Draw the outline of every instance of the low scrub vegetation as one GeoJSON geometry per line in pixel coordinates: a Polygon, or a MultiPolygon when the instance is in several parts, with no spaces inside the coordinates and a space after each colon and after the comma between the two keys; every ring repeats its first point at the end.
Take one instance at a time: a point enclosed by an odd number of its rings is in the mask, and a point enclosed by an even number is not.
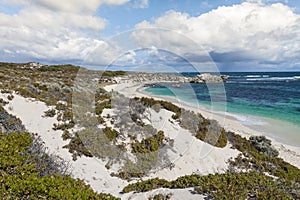
{"type": "Polygon", "coordinates": [[[194,187],[194,192],[205,195],[214,199],[300,199],[300,170],[272,154],[265,154],[264,151],[259,151],[256,146],[253,140],[266,141],[271,146],[271,142],[263,137],[251,137],[250,140],[228,131],[227,136],[233,147],[243,153],[235,159],[230,161],[230,165],[229,169],[226,173],[203,176],[194,174],[192,175],[180,177],[173,181],[169,181],[157,178],[130,184],[123,189],[124,194],[125,193],[133,191],[140,192],[144,192],[160,188],[187,188],[194,187]],[[246,171],[248,172],[241,172],[241,170],[246,171]]]}
{"type": "Polygon", "coordinates": [[[127,73],[124,71],[119,71],[121,70],[115,71],[111,71],[108,70],[104,71],[103,72],[101,75],[104,77],[108,77],[121,76],[125,75],[127,73]]]}
{"type": "Polygon", "coordinates": [[[159,151],[160,147],[164,144],[163,142],[165,138],[164,133],[163,131],[160,131],[152,137],[147,137],[149,138],[144,139],[140,142],[133,143],[132,146],[132,153],[148,153],[152,152],[159,151]]]}
{"type": "Polygon", "coordinates": [[[148,200],[168,200],[172,198],[172,193],[168,193],[170,194],[157,194],[148,198],[148,200]]]}
{"type": "Polygon", "coordinates": [[[133,100],[142,102],[146,107],[153,107],[155,110],[158,107],[163,108],[174,113],[171,118],[178,120],[180,126],[185,129],[189,130],[196,138],[208,143],[214,146],[222,148],[227,145],[227,137],[224,129],[214,120],[205,119],[201,114],[196,114],[192,111],[188,111],[173,104],[169,102],[160,100],[156,100],[152,98],[148,98],[144,97],[140,98],[135,97],[133,100]]]}
{"type": "Polygon", "coordinates": [[[37,148],[33,142],[32,137],[27,133],[13,133],[6,135],[0,134],[0,175],[0,198],[3,199],[98,199],[102,200],[107,199],[107,200],[118,199],[108,194],[97,194],[87,185],[81,180],[72,179],[69,175],[63,175],[56,172],[61,172],[60,170],[56,170],[53,168],[48,169],[50,162],[49,156],[40,152],[32,150],[37,148]]]}
{"type": "Polygon", "coordinates": [[[288,182],[278,181],[268,176],[254,172],[250,172],[248,173],[232,173],[209,175],[205,176],[197,175],[191,175],[180,177],[173,181],[169,181],[162,179],[157,178],[130,184],[123,189],[124,194],[125,193],[133,191],[140,192],[144,192],[152,190],[159,188],[168,188],[173,189],[182,188],[186,188],[195,187],[194,192],[208,196],[214,199],[286,199],[291,199],[295,198],[297,194],[295,189],[299,189],[299,186],[292,185],[288,182]]]}
{"type": "Polygon", "coordinates": [[[259,173],[267,173],[281,179],[297,183],[300,184],[300,169],[286,162],[282,159],[278,157],[274,157],[274,154],[266,154],[256,149],[256,144],[253,144],[251,141],[232,132],[227,133],[229,141],[234,146],[232,147],[242,152],[238,157],[230,161],[231,168],[247,170],[248,171],[255,171],[259,173]]]}

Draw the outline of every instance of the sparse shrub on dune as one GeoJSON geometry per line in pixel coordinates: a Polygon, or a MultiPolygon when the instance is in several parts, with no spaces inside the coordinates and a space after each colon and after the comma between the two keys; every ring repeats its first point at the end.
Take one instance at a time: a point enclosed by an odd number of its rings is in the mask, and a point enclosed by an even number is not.
{"type": "Polygon", "coordinates": [[[172,198],[172,193],[168,193],[170,194],[157,194],[153,196],[151,196],[147,199],[150,200],[167,200],[172,198]]]}
{"type": "Polygon", "coordinates": [[[8,104],[10,102],[5,101],[4,99],[0,98],[0,106],[4,106],[8,104]]]}
{"type": "Polygon", "coordinates": [[[156,178],[143,181],[140,181],[136,183],[130,184],[123,188],[123,192],[126,193],[133,191],[140,192],[145,192],[160,188],[168,188],[173,189],[194,187],[194,192],[202,195],[209,196],[214,199],[286,199],[293,199],[295,194],[291,192],[294,185],[289,183],[290,182],[279,181],[265,175],[254,172],[248,173],[233,173],[219,174],[203,176],[194,174],[180,177],[175,180],[171,181],[156,178]],[[286,187],[281,187],[283,183],[286,187]]]}
{"type": "Polygon", "coordinates": [[[250,142],[252,146],[258,150],[258,152],[259,152],[268,156],[275,157],[276,157],[280,154],[279,153],[276,149],[271,146],[271,140],[268,139],[264,136],[251,136],[249,139],[250,142]]]}
{"type": "Polygon", "coordinates": [[[136,142],[132,144],[132,153],[148,153],[158,151],[163,144],[164,144],[163,142],[165,138],[164,133],[163,131],[159,131],[158,133],[151,137],[144,139],[140,142],[136,142]]]}
{"type": "MultiPolygon", "coordinates": [[[[229,162],[232,167],[236,169],[243,169],[248,170],[255,171],[259,173],[263,173],[265,172],[281,179],[285,180],[290,181],[299,185],[300,179],[300,169],[286,162],[282,158],[274,157],[274,154],[266,154],[259,151],[250,141],[243,137],[239,135],[232,132],[228,132],[227,135],[231,144],[233,149],[234,148],[242,152],[239,156],[229,162]]],[[[257,137],[255,135],[252,139],[257,137]]]]}
{"type": "Polygon", "coordinates": [[[11,94],[7,96],[7,98],[9,101],[13,100],[14,96],[11,94]]]}
{"type": "Polygon", "coordinates": [[[46,111],[45,110],[44,115],[46,117],[54,117],[56,114],[56,110],[54,109],[50,109],[46,111]]]}
{"type": "Polygon", "coordinates": [[[173,119],[178,120],[180,126],[185,129],[189,130],[196,138],[208,143],[214,146],[222,148],[227,145],[227,137],[224,129],[214,120],[205,119],[201,114],[197,114],[192,111],[189,111],[179,107],[169,102],[160,100],[156,100],[152,98],[143,97],[141,98],[135,97],[132,101],[139,101],[143,103],[147,107],[159,106],[174,113],[172,116],[173,119]]]}

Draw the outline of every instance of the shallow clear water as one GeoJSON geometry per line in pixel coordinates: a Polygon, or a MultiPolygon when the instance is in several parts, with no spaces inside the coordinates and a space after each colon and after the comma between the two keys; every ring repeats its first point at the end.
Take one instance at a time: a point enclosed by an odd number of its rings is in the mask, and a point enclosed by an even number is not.
{"type": "MultiPolygon", "coordinates": [[[[223,73],[230,76],[227,82],[224,85],[225,92],[219,86],[212,84],[208,86],[204,84],[181,84],[179,89],[177,85],[171,84],[158,84],[146,89],[146,91],[156,95],[160,95],[175,96],[182,101],[193,103],[198,102],[203,105],[210,106],[213,99],[214,106],[223,105],[224,105],[224,95],[226,99],[226,108],[228,112],[233,113],[252,115],[276,119],[292,123],[300,127],[300,72],[263,72],[243,73],[239,72],[237,73],[223,73]]],[[[183,73],[184,76],[194,76],[198,73],[183,73]]]]}

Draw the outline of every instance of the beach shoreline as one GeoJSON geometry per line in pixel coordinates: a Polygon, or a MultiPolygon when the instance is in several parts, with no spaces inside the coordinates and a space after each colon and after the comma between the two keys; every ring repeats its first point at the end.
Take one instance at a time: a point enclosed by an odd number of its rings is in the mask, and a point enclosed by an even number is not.
{"type": "MultiPolygon", "coordinates": [[[[44,112],[51,108],[44,103],[23,97],[13,92],[14,98],[4,107],[9,113],[20,118],[28,132],[36,133],[40,136],[50,153],[54,153],[69,163],[72,170],[72,177],[81,179],[91,186],[95,191],[109,193],[114,195],[123,199],[131,199],[136,194],[130,193],[124,194],[120,193],[125,186],[130,183],[117,177],[113,177],[109,174],[113,171],[106,170],[104,161],[95,157],[91,158],[83,156],[74,161],[67,149],[62,147],[69,142],[62,139],[62,131],[52,129],[54,123],[57,123],[57,119],[44,117],[44,112]]],[[[195,138],[190,132],[182,128],[177,124],[172,124],[170,121],[172,113],[163,109],[157,115],[153,125],[160,126],[165,133],[169,137],[173,137],[179,148],[184,147],[172,161],[175,165],[173,169],[164,168],[151,172],[141,180],[145,180],[155,178],[160,178],[168,180],[173,180],[181,176],[195,174],[205,175],[217,173],[225,173],[228,168],[228,160],[236,157],[240,153],[237,149],[232,149],[230,144],[223,148],[219,148],[215,147],[195,138]]],[[[239,121],[230,116],[210,112],[201,108],[195,108],[175,98],[167,97],[169,98],[160,97],[146,93],[142,89],[143,84],[129,83],[123,84],[117,84],[104,86],[107,91],[116,91],[130,98],[137,97],[146,97],[169,101],[187,110],[193,110],[203,115],[204,117],[217,120],[227,131],[232,131],[247,138],[251,135],[262,135],[262,133],[251,129],[242,125],[239,121]]],[[[270,138],[274,147],[279,151],[279,157],[300,169],[300,148],[280,143],[272,138],[270,138]]],[[[174,197],[181,199],[187,195],[186,190],[170,190],[174,193],[174,197]]],[[[7,99],[7,94],[1,94],[0,98],[7,99]]],[[[112,114],[109,108],[106,113],[112,114]]],[[[154,111],[151,115],[155,115],[154,111]]]]}
{"type": "Polygon", "coordinates": [[[191,110],[197,112],[201,114],[206,118],[213,119],[219,122],[220,125],[227,131],[231,131],[236,133],[244,137],[248,138],[253,135],[264,135],[269,138],[272,142],[273,146],[279,151],[279,157],[299,168],[300,168],[300,147],[291,144],[287,144],[287,142],[283,142],[275,136],[268,133],[269,129],[264,129],[264,131],[259,131],[257,127],[253,126],[247,126],[243,124],[230,113],[222,112],[211,112],[210,110],[206,110],[203,106],[188,105],[187,103],[180,100],[174,97],[170,96],[160,96],[149,93],[143,90],[146,88],[144,87],[145,83],[132,83],[128,83],[116,84],[106,86],[105,89],[109,91],[113,90],[123,94],[128,97],[143,97],[154,98],[160,100],[168,101],[174,104],[187,110],[191,110]]]}

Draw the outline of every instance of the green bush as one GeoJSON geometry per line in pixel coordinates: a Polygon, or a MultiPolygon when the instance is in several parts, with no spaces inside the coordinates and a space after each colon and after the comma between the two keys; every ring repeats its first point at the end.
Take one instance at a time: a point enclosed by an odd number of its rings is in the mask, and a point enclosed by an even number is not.
{"type": "Polygon", "coordinates": [[[195,192],[201,194],[207,195],[212,197],[215,199],[247,199],[251,198],[258,199],[293,199],[291,191],[292,185],[287,182],[278,181],[274,179],[263,174],[259,174],[255,172],[248,173],[232,173],[209,175],[205,176],[197,175],[191,175],[180,177],[173,181],[168,181],[161,179],[156,178],[127,185],[123,190],[124,194],[132,191],[141,192],[145,192],[159,188],[168,188],[172,189],[179,188],[186,188],[195,187],[195,192]]]}
{"type": "Polygon", "coordinates": [[[234,167],[249,170],[260,172],[265,172],[280,178],[284,180],[299,183],[300,181],[300,169],[284,161],[283,159],[260,153],[251,143],[250,141],[243,137],[232,132],[227,132],[227,136],[234,149],[236,149],[242,152],[241,156],[239,156],[233,160],[230,161],[230,165],[234,167]]]}
{"type": "Polygon", "coordinates": [[[75,133],[75,136],[71,138],[70,143],[62,147],[65,148],[69,149],[69,152],[73,154],[73,160],[77,160],[77,156],[81,156],[84,155],[88,157],[93,157],[93,155],[90,150],[86,148],[86,147],[79,136],[78,133],[75,133]]]}
{"type": "Polygon", "coordinates": [[[126,72],[124,71],[119,71],[121,70],[117,71],[104,71],[102,74],[103,77],[107,76],[107,77],[122,76],[126,74],[126,72]]]}
{"type": "Polygon", "coordinates": [[[58,175],[46,176],[40,177],[34,161],[34,155],[28,155],[27,151],[32,143],[31,135],[27,133],[12,134],[4,135],[0,133],[0,177],[0,198],[3,199],[94,199],[105,200],[103,199],[111,200],[118,199],[108,194],[97,194],[87,185],[83,181],[78,179],[76,180],[67,175],[62,176],[58,175]]]}
{"type": "Polygon", "coordinates": [[[46,111],[45,110],[44,115],[46,117],[54,117],[56,113],[56,110],[54,109],[50,109],[46,111]]]}
{"type": "Polygon", "coordinates": [[[167,194],[163,195],[165,194],[157,194],[152,197],[149,197],[148,200],[166,200],[171,199],[172,195],[172,193],[167,194]]]}
{"type": "Polygon", "coordinates": [[[160,131],[152,137],[147,138],[142,140],[141,142],[137,142],[132,144],[132,153],[146,153],[158,151],[163,144],[163,141],[165,137],[163,131],[160,131]]]}
{"type": "Polygon", "coordinates": [[[52,72],[61,71],[61,69],[59,67],[55,66],[43,66],[38,69],[38,70],[42,72],[50,72],[48,71],[52,72]]]}
{"type": "Polygon", "coordinates": [[[95,113],[98,115],[101,115],[104,109],[107,108],[105,109],[110,109],[111,107],[111,100],[106,100],[100,103],[101,104],[96,105],[95,109],[95,113]]]}
{"type": "Polygon", "coordinates": [[[103,131],[105,135],[110,141],[114,141],[119,135],[119,132],[114,129],[113,129],[109,127],[105,127],[103,130],[103,131]]]}

